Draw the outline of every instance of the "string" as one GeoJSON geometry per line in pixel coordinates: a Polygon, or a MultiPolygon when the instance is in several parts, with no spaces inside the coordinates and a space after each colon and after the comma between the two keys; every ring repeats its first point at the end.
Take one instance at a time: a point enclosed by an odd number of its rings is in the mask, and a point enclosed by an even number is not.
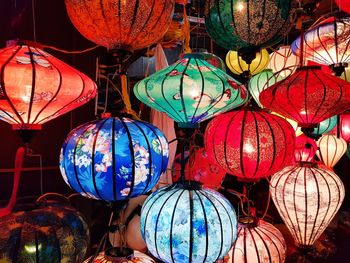
{"type": "Polygon", "coordinates": [[[36,43],[36,26],[35,11],[35,0],[33,0],[31,1],[32,5],[32,11],[33,27],[33,39],[36,43]]]}

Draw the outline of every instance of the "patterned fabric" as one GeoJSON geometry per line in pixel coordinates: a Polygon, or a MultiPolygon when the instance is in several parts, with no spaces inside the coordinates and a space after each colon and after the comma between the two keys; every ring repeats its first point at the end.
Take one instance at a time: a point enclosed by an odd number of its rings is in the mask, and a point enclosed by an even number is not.
{"type": "Polygon", "coordinates": [[[143,206],[141,214],[141,231],[150,252],[156,257],[165,262],[214,262],[218,259],[222,258],[226,255],[236,238],[237,232],[237,221],[235,211],[227,199],[217,192],[206,188],[195,190],[188,190],[175,184],[160,189],[147,198],[143,206]]]}
{"type": "Polygon", "coordinates": [[[70,187],[84,196],[95,199],[99,199],[107,201],[116,201],[134,197],[144,194],[151,190],[157,183],[161,174],[166,170],[168,159],[168,144],[166,139],[162,133],[155,127],[145,122],[137,121],[124,117],[122,118],[111,118],[94,121],[83,125],[71,131],[61,149],[60,162],[60,167],[62,175],[65,181],[70,187]]]}

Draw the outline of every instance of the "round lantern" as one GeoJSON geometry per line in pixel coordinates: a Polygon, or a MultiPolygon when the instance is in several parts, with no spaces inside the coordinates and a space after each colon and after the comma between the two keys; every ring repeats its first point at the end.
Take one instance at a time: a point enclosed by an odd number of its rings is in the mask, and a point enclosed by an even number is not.
{"type": "Polygon", "coordinates": [[[284,263],[286,255],[287,246],[282,234],[276,227],[260,219],[246,218],[239,219],[237,239],[230,251],[228,255],[230,257],[227,263],[233,263],[237,262],[242,263],[253,263],[257,262],[274,263],[284,263]]]}
{"type": "Polygon", "coordinates": [[[288,77],[280,81],[274,85],[262,91],[259,97],[261,104],[265,107],[297,122],[300,127],[309,129],[317,127],[318,123],[337,114],[341,113],[350,108],[350,84],[341,79],[323,72],[320,67],[316,66],[299,67],[296,72],[288,77]]]}
{"type": "Polygon", "coordinates": [[[271,69],[266,69],[251,78],[248,83],[248,89],[250,93],[256,102],[261,108],[263,107],[260,102],[259,100],[259,96],[262,91],[263,90],[273,85],[282,79],[278,74],[274,74],[271,69]]]}
{"type": "Polygon", "coordinates": [[[199,48],[197,49],[193,48],[192,51],[192,55],[194,55],[198,58],[204,60],[210,64],[216,67],[225,72],[226,70],[225,62],[219,57],[217,55],[210,53],[205,49],[201,49],[199,48]]]}
{"type": "Polygon", "coordinates": [[[117,0],[112,3],[108,0],[83,0],[79,1],[73,0],[65,0],[65,2],[68,14],[73,24],[83,36],[99,45],[112,49],[134,50],[145,48],[153,44],[157,41],[161,39],[166,32],[171,21],[174,7],[174,1],[170,0],[152,1],[154,0],[133,1],[117,0]]]}
{"type": "Polygon", "coordinates": [[[147,255],[135,250],[131,255],[125,256],[123,256],[119,255],[123,252],[128,251],[129,253],[129,249],[125,248],[123,249],[117,248],[113,248],[103,252],[99,253],[96,257],[91,257],[85,260],[84,263],[137,263],[155,263],[155,261],[147,255]]]}
{"type": "Polygon", "coordinates": [[[277,209],[284,222],[291,233],[296,243],[303,247],[312,246],[326,228],[337,212],[343,201],[345,193],[344,186],[339,177],[332,171],[326,168],[319,167],[315,164],[305,163],[298,163],[297,165],[286,167],[271,177],[270,185],[270,193],[277,209]]]}
{"type": "Polygon", "coordinates": [[[299,56],[303,52],[303,56],[307,59],[318,63],[330,66],[337,76],[340,76],[344,71],[350,61],[350,57],[348,53],[348,47],[350,44],[350,39],[347,37],[350,33],[349,25],[350,21],[350,17],[335,18],[337,17],[331,17],[320,22],[306,31],[303,36],[304,42],[302,52],[301,49],[301,37],[297,38],[292,44],[293,52],[299,56]]]}
{"type": "Polygon", "coordinates": [[[294,14],[296,10],[296,1],[290,0],[286,0],[282,2],[274,0],[261,1],[251,0],[229,0],[225,1],[209,1],[209,12],[205,19],[205,23],[206,29],[211,38],[219,45],[224,48],[234,50],[238,50],[243,48],[258,47],[268,47],[280,41],[290,30],[294,23],[294,14]]]}
{"type": "Polygon", "coordinates": [[[119,118],[109,118],[95,121],[82,125],[71,131],[63,145],[61,150],[60,161],[60,167],[61,173],[66,183],[73,189],[84,196],[107,201],[118,201],[138,196],[146,193],[152,189],[158,181],[161,174],[166,171],[168,159],[168,144],[166,139],[160,130],[148,123],[142,121],[138,121],[124,117],[119,118]]]}
{"type": "Polygon", "coordinates": [[[185,162],[185,167],[184,180],[196,181],[202,184],[207,187],[215,189],[219,188],[226,174],[225,170],[224,170],[210,159],[209,159],[207,154],[204,148],[200,148],[193,151],[193,153],[189,154],[189,150],[185,152],[184,160],[181,160],[181,154],[178,154],[175,158],[172,169],[173,170],[172,177],[174,183],[180,180],[181,172],[181,162],[185,162]]]}
{"type": "MultiPolygon", "coordinates": [[[[339,136],[344,139],[347,143],[350,143],[350,113],[347,112],[339,115],[339,136]]],[[[337,135],[338,131],[338,128],[336,124],[335,126],[331,132],[332,134],[337,135]]],[[[337,123],[337,116],[333,116],[335,117],[335,123],[337,123]]]]}
{"type": "Polygon", "coordinates": [[[312,162],[317,150],[317,146],[316,142],[312,139],[303,134],[297,137],[296,138],[295,146],[294,161],[297,162],[312,162]]]}
{"type": "Polygon", "coordinates": [[[0,67],[1,71],[0,102],[0,119],[12,124],[15,129],[40,129],[42,124],[84,104],[94,97],[96,93],[96,85],[90,78],[61,61],[40,49],[36,47],[24,45],[13,45],[0,50],[0,67]]]}
{"type": "Polygon", "coordinates": [[[342,138],[337,138],[337,136],[329,134],[324,134],[317,142],[317,144],[319,149],[316,153],[319,158],[326,166],[331,168],[332,167],[336,165],[336,164],[345,153],[347,149],[347,145],[346,141],[342,138]]]}
{"type": "Polygon", "coordinates": [[[256,56],[249,64],[243,60],[243,58],[239,55],[237,51],[229,51],[226,56],[226,63],[231,72],[237,75],[245,74],[246,75],[255,75],[262,71],[262,70],[266,68],[269,62],[269,54],[266,49],[262,49],[261,51],[256,53],[256,56]]]}
{"type": "Polygon", "coordinates": [[[227,254],[236,238],[237,230],[237,221],[235,212],[229,201],[220,194],[207,188],[201,188],[197,185],[185,186],[180,186],[175,184],[160,189],[148,197],[143,206],[141,214],[141,231],[148,247],[149,251],[156,257],[164,262],[214,262],[219,259],[221,259],[227,254]]]}
{"type": "Polygon", "coordinates": [[[340,10],[341,10],[350,14],[350,2],[347,0],[335,0],[336,3],[340,10]]]}
{"type": "Polygon", "coordinates": [[[294,153],[295,133],[293,129],[289,123],[280,117],[261,111],[244,109],[219,115],[208,124],[205,134],[205,146],[209,156],[219,164],[226,172],[245,180],[255,180],[260,178],[269,176],[282,168],[291,161],[294,153]]]}
{"type": "Polygon", "coordinates": [[[89,231],[87,225],[79,213],[73,208],[56,204],[50,204],[45,207],[35,209],[31,211],[23,211],[14,213],[0,218],[0,262],[48,262],[52,263],[67,262],[82,262],[89,244],[89,231]]]}
{"type": "Polygon", "coordinates": [[[290,46],[281,46],[276,50],[270,54],[270,60],[268,65],[267,68],[271,69],[274,73],[278,73],[281,78],[285,78],[294,73],[299,63],[299,59],[294,55],[290,46]]]}
{"type": "Polygon", "coordinates": [[[152,75],[137,83],[134,88],[134,93],[139,100],[152,108],[165,113],[181,125],[195,125],[220,113],[224,112],[242,105],[246,102],[247,96],[245,87],[236,81],[224,72],[205,61],[192,54],[187,54],[185,57],[174,64],[152,75]]]}

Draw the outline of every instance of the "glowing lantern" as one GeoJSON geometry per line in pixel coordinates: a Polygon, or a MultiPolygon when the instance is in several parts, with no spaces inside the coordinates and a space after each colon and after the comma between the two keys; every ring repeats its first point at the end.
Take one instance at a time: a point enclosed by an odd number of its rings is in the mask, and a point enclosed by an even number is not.
{"type": "Polygon", "coordinates": [[[317,150],[317,146],[316,142],[312,139],[302,134],[296,138],[295,147],[295,151],[294,158],[295,162],[312,162],[317,150]]]}
{"type": "Polygon", "coordinates": [[[135,1],[131,1],[119,0],[111,2],[108,0],[83,0],[79,1],[73,0],[65,0],[65,2],[68,14],[73,24],[83,36],[92,41],[109,49],[114,49],[133,50],[145,48],[153,44],[157,41],[161,39],[166,32],[171,21],[174,7],[174,0],[169,0],[155,1],[151,0],[135,1]]]}
{"type": "Polygon", "coordinates": [[[343,80],[334,76],[329,75],[322,71],[320,67],[317,66],[299,67],[296,72],[288,77],[280,81],[274,85],[262,91],[259,97],[261,104],[265,107],[297,122],[300,127],[309,129],[317,127],[318,123],[337,114],[341,113],[350,108],[350,84],[343,80]]]}
{"type": "Polygon", "coordinates": [[[312,132],[309,134],[316,136],[314,137],[319,137],[323,134],[329,132],[336,126],[337,122],[337,116],[333,116],[319,123],[316,128],[314,128],[312,132]]]}
{"type": "Polygon", "coordinates": [[[121,263],[155,263],[155,261],[151,258],[145,254],[142,253],[138,251],[134,251],[131,255],[126,256],[122,256],[123,252],[125,252],[129,250],[130,249],[122,248],[114,248],[107,250],[104,252],[99,253],[95,258],[91,257],[85,260],[84,263],[116,263],[120,262],[121,263]]]}
{"type": "Polygon", "coordinates": [[[345,153],[347,149],[347,144],[345,140],[341,138],[337,138],[337,136],[328,134],[324,134],[317,142],[317,146],[318,144],[319,149],[316,154],[323,163],[327,166],[331,168],[332,167],[336,164],[345,153]]]}
{"type": "Polygon", "coordinates": [[[271,112],[271,114],[278,116],[286,120],[293,128],[295,132],[295,135],[298,136],[304,133],[302,132],[300,127],[298,127],[298,123],[279,114],[275,112],[271,112]]]}
{"type": "MultiPolygon", "coordinates": [[[[348,26],[350,22],[350,17],[337,18],[333,16],[322,21],[306,31],[304,34],[303,56],[307,59],[322,64],[330,66],[337,76],[340,76],[344,71],[350,61],[350,57],[348,53],[348,48],[350,44],[350,40],[348,37],[350,30],[348,26]]],[[[291,45],[294,53],[300,56],[301,52],[301,38],[299,37],[291,45]]]]}
{"type": "Polygon", "coordinates": [[[32,46],[22,45],[15,46],[10,46],[0,50],[0,76],[1,80],[0,93],[0,119],[12,124],[15,129],[40,129],[42,124],[84,104],[94,97],[96,93],[96,85],[90,78],[61,61],[38,48],[32,46]]]}
{"type": "Polygon", "coordinates": [[[167,115],[182,125],[195,125],[220,113],[224,112],[242,105],[246,102],[247,96],[245,87],[233,79],[224,72],[205,61],[192,54],[187,54],[185,57],[174,64],[152,75],[137,83],[134,88],[134,93],[139,100],[150,107],[162,112],[166,112],[167,115]]]}
{"type": "MultiPolygon", "coordinates": [[[[188,151],[185,152],[185,159],[182,161],[186,162],[185,167],[185,180],[196,181],[202,184],[207,187],[212,188],[219,188],[226,174],[225,170],[209,159],[207,154],[204,148],[200,148],[193,151],[190,156],[188,151]]],[[[179,181],[181,173],[181,154],[178,154],[175,158],[173,166],[173,182],[179,181]]]]}
{"type": "Polygon", "coordinates": [[[337,5],[341,10],[345,12],[350,13],[350,2],[347,0],[335,0],[335,1],[337,5]]]}
{"type": "Polygon", "coordinates": [[[290,46],[281,46],[276,50],[270,54],[270,60],[268,65],[267,68],[271,69],[274,73],[278,73],[281,78],[285,78],[294,73],[297,68],[299,62],[298,57],[294,55],[290,46]]]}
{"type": "Polygon", "coordinates": [[[107,201],[118,201],[144,194],[151,190],[157,183],[161,174],[166,170],[168,159],[168,144],[166,139],[162,133],[155,127],[148,123],[140,121],[136,121],[125,117],[119,118],[109,118],[95,121],[82,125],[71,131],[61,149],[60,162],[61,173],[66,183],[73,189],[84,196],[107,201]]]}
{"type": "MultiPolygon", "coordinates": [[[[348,144],[350,141],[350,113],[339,114],[339,136],[345,140],[348,144]]],[[[337,125],[336,125],[331,132],[332,134],[337,135],[338,129],[337,125]]],[[[337,116],[335,116],[335,122],[337,122],[337,116]]]]}
{"type": "Polygon", "coordinates": [[[284,239],[281,233],[277,228],[263,220],[259,219],[254,220],[253,218],[239,218],[237,239],[228,255],[231,258],[226,262],[231,263],[236,263],[234,262],[245,263],[262,262],[269,263],[283,263],[285,260],[287,247],[284,239]]]}
{"type": "Polygon", "coordinates": [[[195,55],[196,57],[201,59],[218,68],[223,71],[226,71],[226,68],[225,63],[221,58],[214,54],[207,52],[207,50],[205,49],[192,49],[192,55],[195,55]]]}
{"type": "Polygon", "coordinates": [[[209,156],[219,164],[226,172],[245,180],[256,180],[260,178],[269,176],[282,168],[291,161],[294,153],[295,133],[293,129],[289,123],[280,117],[261,111],[255,111],[244,109],[219,115],[208,124],[205,134],[205,147],[209,156]]]}
{"type": "Polygon", "coordinates": [[[190,185],[180,186],[175,184],[160,189],[149,196],[143,206],[141,214],[141,231],[146,242],[148,249],[152,254],[163,262],[214,262],[219,259],[221,259],[227,254],[236,238],[237,232],[237,221],[235,211],[227,199],[217,192],[206,188],[201,188],[196,185],[190,185]]]}
{"type": "Polygon", "coordinates": [[[271,177],[270,185],[270,191],[272,198],[279,213],[294,239],[300,246],[312,246],[326,228],[337,212],[343,201],[345,193],[344,186],[339,177],[332,171],[326,168],[319,167],[315,164],[305,163],[298,163],[297,165],[286,167],[271,177]]]}

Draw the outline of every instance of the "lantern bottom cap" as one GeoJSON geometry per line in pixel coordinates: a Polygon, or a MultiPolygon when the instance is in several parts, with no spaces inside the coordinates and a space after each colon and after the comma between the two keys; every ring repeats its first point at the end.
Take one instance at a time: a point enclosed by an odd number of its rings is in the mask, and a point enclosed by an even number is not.
{"type": "Polygon", "coordinates": [[[125,247],[115,247],[108,249],[105,253],[105,258],[109,261],[119,263],[125,262],[133,256],[133,250],[129,248],[125,247]]]}
{"type": "Polygon", "coordinates": [[[179,122],[177,123],[179,128],[194,128],[192,129],[199,128],[200,126],[200,124],[198,123],[191,123],[183,122],[179,122]]]}

